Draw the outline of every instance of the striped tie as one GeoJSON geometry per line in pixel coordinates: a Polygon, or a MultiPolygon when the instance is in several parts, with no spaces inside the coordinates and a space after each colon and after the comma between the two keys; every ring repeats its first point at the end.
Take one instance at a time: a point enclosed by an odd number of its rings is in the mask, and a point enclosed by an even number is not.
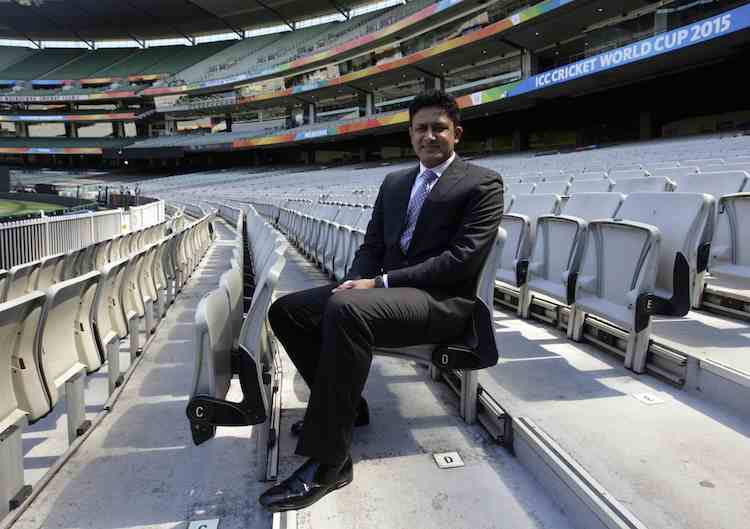
{"type": "Polygon", "coordinates": [[[403,232],[400,238],[400,246],[404,254],[406,254],[410,245],[411,239],[422,207],[429,193],[431,184],[439,177],[432,170],[428,169],[419,176],[420,182],[416,191],[411,198],[407,209],[406,224],[403,232]]]}

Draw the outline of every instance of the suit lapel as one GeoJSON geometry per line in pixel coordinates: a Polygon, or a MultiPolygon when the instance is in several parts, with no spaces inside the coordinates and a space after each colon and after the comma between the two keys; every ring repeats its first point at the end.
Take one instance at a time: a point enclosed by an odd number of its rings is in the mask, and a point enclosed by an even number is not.
{"type": "Polygon", "coordinates": [[[396,244],[402,232],[405,222],[411,191],[419,171],[419,165],[401,177],[393,190],[389,200],[388,213],[385,217],[386,221],[386,244],[390,246],[396,244]]]}
{"type": "Polygon", "coordinates": [[[425,201],[420,211],[412,238],[417,244],[411,244],[408,253],[412,253],[429,225],[429,219],[439,213],[437,204],[442,197],[446,196],[465,174],[466,163],[457,157],[440,177],[434,187],[430,192],[425,201]]]}

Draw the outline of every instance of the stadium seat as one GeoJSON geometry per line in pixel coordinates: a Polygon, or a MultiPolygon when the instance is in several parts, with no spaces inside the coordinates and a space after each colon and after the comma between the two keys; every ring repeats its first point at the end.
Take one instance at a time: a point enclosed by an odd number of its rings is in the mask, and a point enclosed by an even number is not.
{"type": "Polygon", "coordinates": [[[537,216],[556,213],[560,207],[561,196],[553,194],[517,195],[510,212],[503,215],[502,225],[506,233],[506,239],[504,243],[496,272],[496,279],[499,283],[498,287],[509,295],[520,299],[518,289],[526,287],[526,271],[522,264],[528,256],[533,245],[537,216]]]}
{"type": "MultiPolygon", "coordinates": [[[[353,206],[344,206],[340,211],[334,222],[330,223],[328,228],[331,232],[328,234],[326,248],[321,259],[323,271],[334,277],[335,263],[337,252],[344,253],[348,235],[350,231],[357,223],[359,219],[365,212],[364,208],[353,206]]],[[[346,258],[342,254],[341,258],[346,258]]]]}
{"type": "MultiPolygon", "coordinates": [[[[30,488],[24,485],[22,431],[32,406],[25,398],[25,394],[22,388],[27,370],[20,367],[27,365],[20,360],[29,357],[33,358],[38,338],[37,330],[46,296],[41,292],[36,291],[5,303],[0,303],[0,341],[3,345],[0,349],[0,466],[0,518],[7,514],[10,508],[16,507],[30,492],[30,488]]],[[[51,408],[44,394],[42,401],[33,405],[37,414],[42,415],[51,408]]]]}
{"type": "Polygon", "coordinates": [[[743,191],[747,185],[750,174],[744,171],[730,171],[726,172],[698,173],[674,177],[671,178],[675,184],[675,191],[680,192],[702,193],[711,194],[717,199],[725,195],[738,193],[743,191]]]}
{"type": "MultiPolygon", "coordinates": [[[[243,399],[240,403],[224,400],[232,377],[230,308],[228,298],[224,291],[213,291],[201,301],[196,313],[197,347],[192,396],[187,408],[194,442],[198,445],[213,437],[216,426],[238,426],[265,423],[264,427],[257,429],[259,457],[265,458],[268,448],[269,430],[272,426],[268,420],[272,407],[272,399],[278,397],[273,388],[276,377],[275,355],[268,335],[266,318],[280,274],[285,264],[285,246],[280,246],[271,252],[273,257],[266,257],[267,264],[256,280],[257,284],[250,310],[242,326],[239,337],[239,358],[236,371],[242,388],[243,399]]],[[[260,230],[271,231],[271,226],[248,220],[248,225],[253,224],[258,229],[248,231],[256,238],[260,230]]],[[[265,475],[266,465],[262,464],[262,474],[265,475]]],[[[255,246],[259,251],[264,249],[260,246],[255,246]]],[[[265,237],[266,242],[275,240],[265,237]]]]}
{"type": "Polygon", "coordinates": [[[56,254],[42,259],[39,267],[37,271],[35,280],[33,280],[33,288],[36,290],[44,290],[61,279],[63,271],[63,265],[65,261],[65,254],[56,254]]]}
{"type": "Polygon", "coordinates": [[[232,350],[237,350],[239,336],[243,320],[243,293],[242,274],[238,263],[222,274],[220,281],[220,287],[225,293],[227,297],[229,306],[229,312],[230,332],[233,339],[232,346],[232,350]]]}
{"type": "Polygon", "coordinates": [[[8,283],[6,288],[5,297],[8,301],[24,295],[33,290],[31,283],[31,279],[36,273],[40,265],[40,261],[33,262],[15,266],[8,270],[6,282],[8,283]]]}
{"type": "Polygon", "coordinates": [[[494,366],[498,359],[498,351],[496,342],[493,317],[494,297],[494,278],[506,236],[504,228],[498,228],[496,236],[481,268],[477,281],[475,308],[471,323],[462,338],[452,343],[428,344],[405,347],[375,347],[372,354],[382,355],[419,362],[440,369],[454,369],[463,370],[461,381],[461,393],[460,413],[467,423],[471,424],[475,422],[478,384],[476,370],[494,366]]]}
{"type": "Polygon", "coordinates": [[[669,191],[673,188],[673,183],[665,177],[655,176],[650,177],[626,178],[615,178],[615,183],[612,191],[627,195],[636,192],[662,192],[669,191]]]}
{"type": "Polygon", "coordinates": [[[608,178],[591,179],[574,179],[571,183],[569,190],[569,194],[603,192],[610,192],[614,186],[614,182],[608,178]]]}
{"type": "Polygon", "coordinates": [[[669,179],[674,181],[674,177],[678,177],[690,175],[700,172],[699,168],[694,166],[679,166],[681,167],[668,168],[654,169],[649,171],[650,175],[653,177],[661,176],[669,179]]]}
{"type": "Polygon", "coordinates": [[[614,170],[609,172],[608,177],[616,181],[620,179],[640,178],[648,176],[648,172],[644,169],[640,168],[641,169],[632,169],[614,170]]]}
{"type": "Polygon", "coordinates": [[[121,298],[122,298],[122,308],[124,320],[127,324],[127,333],[130,337],[130,348],[131,358],[135,358],[139,353],[141,348],[140,339],[140,327],[139,323],[140,319],[144,317],[146,309],[141,294],[139,276],[143,261],[145,257],[145,251],[130,255],[128,260],[128,264],[124,273],[121,298]]]}
{"type": "Polygon", "coordinates": [[[744,317],[748,314],[747,305],[750,301],[750,253],[747,242],[750,238],[748,231],[750,224],[750,193],[737,193],[720,197],[718,221],[711,252],[709,267],[710,274],[706,279],[706,292],[716,295],[730,301],[717,308],[744,317]]]}
{"type": "Polygon", "coordinates": [[[708,195],[688,193],[632,193],[626,197],[618,213],[618,219],[596,220],[589,223],[589,229],[575,292],[573,321],[569,327],[569,336],[576,341],[581,339],[588,313],[608,321],[628,333],[625,366],[639,373],[644,372],[650,335],[650,314],[685,316],[692,305],[691,293],[699,275],[705,272],[706,249],[710,240],[715,201],[708,195]]]}
{"type": "Polygon", "coordinates": [[[537,194],[556,194],[562,196],[567,196],[570,186],[570,182],[563,180],[557,181],[548,181],[537,184],[534,193],[537,194]]]}
{"type": "Polygon", "coordinates": [[[520,301],[520,315],[524,318],[528,318],[533,297],[541,294],[563,305],[571,305],[587,233],[587,221],[598,219],[614,218],[625,196],[615,193],[578,193],[571,195],[565,204],[560,215],[540,215],[537,220],[536,237],[528,266],[528,292],[520,301]]]}
{"type": "Polygon", "coordinates": [[[7,271],[0,268],[0,303],[4,302],[6,297],[7,277],[7,271]]]}
{"type": "Polygon", "coordinates": [[[345,254],[340,256],[337,254],[334,265],[334,275],[337,280],[342,280],[347,274],[352,264],[358,248],[359,248],[364,241],[364,235],[371,219],[373,208],[366,208],[352,229],[344,228],[344,232],[348,234],[345,238],[345,254]]]}
{"type": "Polygon", "coordinates": [[[127,336],[127,325],[122,308],[121,291],[124,274],[128,264],[128,259],[121,259],[105,265],[100,271],[101,277],[92,313],[92,324],[97,347],[101,358],[108,363],[109,389],[110,395],[121,382],[119,359],[119,341],[127,336]]]}

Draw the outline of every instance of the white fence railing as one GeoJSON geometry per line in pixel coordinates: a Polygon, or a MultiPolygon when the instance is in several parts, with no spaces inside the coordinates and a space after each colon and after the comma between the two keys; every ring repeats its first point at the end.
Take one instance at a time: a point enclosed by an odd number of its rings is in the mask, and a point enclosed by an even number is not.
{"type": "Polygon", "coordinates": [[[157,224],[165,220],[165,209],[163,200],[142,206],[132,207],[126,212],[120,209],[98,212],[91,212],[10,222],[0,224],[0,269],[8,269],[14,266],[38,260],[55,254],[73,251],[98,242],[110,239],[118,235],[157,224]]]}
{"type": "Polygon", "coordinates": [[[141,206],[131,207],[126,214],[128,216],[127,221],[127,230],[134,231],[165,221],[165,205],[164,201],[160,200],[141,206]]]}

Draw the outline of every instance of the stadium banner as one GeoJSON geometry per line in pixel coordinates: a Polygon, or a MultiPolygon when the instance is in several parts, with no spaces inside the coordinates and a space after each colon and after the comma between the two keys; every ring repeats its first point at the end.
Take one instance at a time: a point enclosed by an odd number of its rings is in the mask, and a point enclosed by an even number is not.
{"type": "Polygon", "coordinates": [[[459,98],[459,104],[463,107],[478,105],[539,90],[643,60],[647,60],[658,56],[715,39],[750,27],[750,5],[745,5],[737,8],[658,35],[617,48],[550,70],[535,75],[521,81],[473,93],[459,98]]]}
{"type": "MultiPolygon", "coordinates": [[[[523,80],[479,91],[457,98],[457,102],[460,108],[469,108],[532,92],[586,76],[592,75],[638,61],[645,60],[674,51],[721,37],[743,29],[750,28],[750,3],[724,13],[618,48],[560,67],[540,73],[523,80]]],[[[236,149],[245,149],[259,146],[293,142],[356,132],[363,130],[408,123],[408,112],[402,111],[385,117],[367,118],[350,123],[310,129],[298,132],[265,137],[235,140],[232,146],[236,149]]]]}
{"type": "Polygon", "coordinates": [[[91,94],[60,94],[34,95],[0,95],[0,102],[26,102],[30,103],[49,102],[72,102],[96,100],[109,99],[123,99],[136,97],[135,91],[117,91],[115,92],[102,92],[91,94]]]}
{"type": "MultiPolygon", "coordinates": [[[[165,87],[145,89],[142,95],[159,95],[184,92],[254,80],[276,74],[283,75],[285,71],[298,68],[332,58],[340,54],[365,45],[393,34],[463,1],[464,0],[441,0],[416,13],[397,22],[380,31],[363,36],[331,49],[287,63],[280,64],[251,74],[241,74],[229,77],[175,87],[165,87]]],[[[368,73],[355,72],[353,79],[374,73],[395,68],[480,40],[494,36],[501,32],[559,8],[573,2],[575,0],[545,0],[537,4],[496,22],[482,29],[454,39],[450,39],[428,49],[400,60],[367,68],[368,73]],[[407,59],[419,56],[413,60],[407,59]]],[[[309,84],[302,88],[296,87],[297,91],[305,91],[343,82],[340,78],[333,81],[321,81],[309,84]]],[[[268,99],[268,96],[256,96],[251,100],[268,99]]],[[[290,95],[284,91],[271,97],[290,95]]],[[[347,81],[353,80],[347,76],[347,81]]]]}
{"type": "Polygon", "coordinates": [[[89,148],[50,148],[28,147],[0,147],[0,154],[46,154],[55,155],[64,154],[68,155],[87,154],[91,155],[102,154],[102,149],[97,147],[89,148]]]}
{"type": "Polygon", "coordinates": [[[89,114],[71,115],[0,115],[0,122],[32,122],[41,123],[66,122],[115,121],[126,121],[135,120],[137,117],[133,111],[126,113],[89,114]]]}

